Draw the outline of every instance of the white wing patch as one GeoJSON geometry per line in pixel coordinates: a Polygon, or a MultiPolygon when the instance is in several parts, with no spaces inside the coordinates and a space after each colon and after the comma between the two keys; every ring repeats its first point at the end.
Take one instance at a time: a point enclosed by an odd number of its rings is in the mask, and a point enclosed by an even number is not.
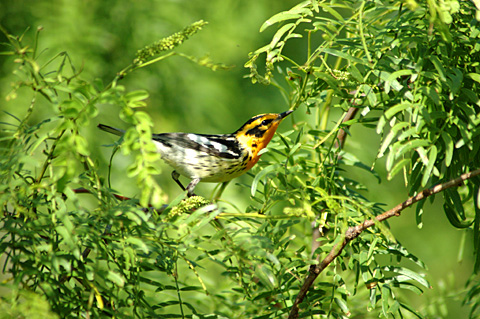
{"type": "Polygon", "coordinates": [[[207,138],[199,135],[193,134],[189,133],[191,134],[187,134],[187,137],[191,140],[208,148],[208,147],[212,147],[214,148],[220,152],[230,152],[227,147],[227,146],[217,142],[210,140],[207,138]]]}

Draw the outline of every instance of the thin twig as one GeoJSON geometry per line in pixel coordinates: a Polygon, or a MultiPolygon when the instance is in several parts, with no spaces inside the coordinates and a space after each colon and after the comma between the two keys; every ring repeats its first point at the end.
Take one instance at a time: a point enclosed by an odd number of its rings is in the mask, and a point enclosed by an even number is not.
{"type": "Polygon", "coordinates": [[[308,291],[317,277],[335,258],[339,256],[348,243],[357,237],[366,229],[372,226],[377,222],[381,222],[395,216],[400,216],[400,212],[421,200],[425,199],[430,196],[441,192],[449,188],[461,186],[463,182],[475,176],[480,175],[480,168],[471,172],[463,174],[459,177],[442,184],[437,185],[429,189],[426,189],[416,195],[409,198],[405,201],[399,204],[388,211],[380,215],[375,217],[375,220],[367,220],[361,224],[347,229],[343,239],[333,247],[329,253],[319,264],[311,266],[307,277],[304,282],[290,311],[288,319],[294,319],[298,318],[299,310],[299,305],[304,299],[308,291]]]}
{"type": "MultiPolygon", "coordinates": [[[[347,137],[346,128],[343,128],[339,130],[337,137],[336,147],[338,147],[342,149],[345,143],[346,137],[347,137]]],[[[344,123],[348,121],[353,119],[356,115],[357,111],[358,113],[359,108],[355,107],[350,107],[342,121],[342,123],[344,123]]]]}
{"type": "MultiPolygon", "coordinates": [[[[91,194],[93,193],[89,190],[84,188],[76,188],[78,189],[73,189],[73,192],[79,194],[91,194]]],[[[134,200],[134,199],[121,195],[116,194],[112,194],[115,198],[121,201],[125,201],[134,200]]],[[[161,210],[165,209],[166,205],[165,207],[161,207],[160,210],[161,210]]],[[[150,205],[149,204],[149,208],[151,208],[154,206],[150,205]]],[[[143,208],[144,210],[148,210],[147,208],[143,208]]]]}

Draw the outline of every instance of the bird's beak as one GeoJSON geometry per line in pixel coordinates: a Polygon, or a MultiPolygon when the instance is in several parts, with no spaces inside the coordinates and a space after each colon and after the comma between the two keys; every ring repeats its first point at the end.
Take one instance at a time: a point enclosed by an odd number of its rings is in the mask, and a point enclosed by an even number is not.
{"type": "Polygon", "coordinates": [[[279,119],[283,119],[284,118],[293,112],[293,110],[289,110],[287,111],[286,111],[282,113],[279,114],[279,119]]]}

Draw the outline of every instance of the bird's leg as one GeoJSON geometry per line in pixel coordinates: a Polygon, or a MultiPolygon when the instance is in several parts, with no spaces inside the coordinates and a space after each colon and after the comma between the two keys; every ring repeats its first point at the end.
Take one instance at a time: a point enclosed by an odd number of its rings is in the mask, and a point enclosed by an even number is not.
{"type": "Polygon", "coordinates": [[[174,170],[171,174],[171,175],[173,179],[181,188],[181,189],[185,191],[186,190],[188,191],[187,196],[190,197],[195,195],[193,192],[196,185],[199,183],[200,179],[198,178],[193,179],[188,185],[186,188],[183,186],[179,179],[180,174],[176,171],[174,170]]]}
{"type": "Polygon", "coordinates": [[[186,189],[187,191],[187,196],[190,197],[196,195],[193,192],[196,185],[199,183],[200,179],[198,178],[194,178],[188,185],[186,189]]]}
{"type": "Polygon", "coordinates": [[[178,179],[180,175],[177,171],[173,170],[175,171],[172,171],[171,175],[173,179],[180,187],[183,191],[187,190],[185,188],[179,180],[180,179],[178,179]]]}

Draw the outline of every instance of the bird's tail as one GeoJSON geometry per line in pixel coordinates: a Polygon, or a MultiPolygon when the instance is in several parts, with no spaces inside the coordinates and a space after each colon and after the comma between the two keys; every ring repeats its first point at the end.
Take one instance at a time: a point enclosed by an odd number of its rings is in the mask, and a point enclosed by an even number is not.
{"type": "Polygon", "coordinates": [[[122,130],[105,125],[101,124],[99,124],[98,127],[100,129],[107,132],[118,136],[122,136],[125,132],[126,131],[122,130]]]}

